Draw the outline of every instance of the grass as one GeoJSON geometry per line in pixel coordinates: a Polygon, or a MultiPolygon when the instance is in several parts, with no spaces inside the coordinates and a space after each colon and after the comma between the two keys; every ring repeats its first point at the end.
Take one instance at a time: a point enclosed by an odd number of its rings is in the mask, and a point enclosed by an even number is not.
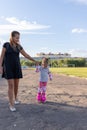
{"type": "Polygon", "coordinates": [[[80,68],[82,67],[79,68],[72,68],[68,67],[70,68],[50,68],[51,72],[56,73],[68,75],[70,75],[74,76],[87,78],[87,68],[85,67],[80,68]]]}

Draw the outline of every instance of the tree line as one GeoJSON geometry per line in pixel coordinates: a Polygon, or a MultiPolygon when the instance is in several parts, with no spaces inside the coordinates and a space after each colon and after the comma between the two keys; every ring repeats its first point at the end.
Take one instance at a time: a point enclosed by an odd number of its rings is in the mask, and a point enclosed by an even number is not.
{"type": "MultiPolygon", "coordinates": [[[[49,59],[49,66],[52,67],[87,67],[87,62],[85,58],[70,58],[68,59],[61,59],[55,60],[49,59]]],[[[21,64],[22,66],[35,67],[35,63],[28,60],[21,60],[21,64]]],[[[39,61],[40,63],[42,62],[40,61],[39,61]]]]}

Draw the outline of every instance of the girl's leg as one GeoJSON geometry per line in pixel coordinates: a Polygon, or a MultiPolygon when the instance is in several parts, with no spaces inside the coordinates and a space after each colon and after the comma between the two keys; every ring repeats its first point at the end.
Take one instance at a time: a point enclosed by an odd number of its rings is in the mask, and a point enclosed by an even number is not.
{"type": "Polygon", "coordinates": [[[7,79],[8,85],[8,94],[10,106],[13,107],[14,105],[14,98],[13,100],[14,96],[14,79],[9,79],[8,81],[7,79]]]}
{"type": "Polygon", "coordinates": [[[46,102],[46,92],[42,92],[42,101],[43,103],[46,102]]]}
{"type": "Polygon", "coordinates": [[[37,97],[38,102],[41,102],[41,92],[38,92],[37,97]]]}
{"type": "Polygon", "coordinates": [[[47,82],[44,82],[43,86],[44,85],[42,88],[42,102],[44,103],[46,100],[46,90],[47,82]]]}
{"type": "Polygon", "coordinates": [[[14,79],[14,93],[15,101],[19,100],[17,98],[18,92],[19,80],[20,79],[14,79]]]}
{"type": "Polygon", "coordinates": [[[38,102],[41,102],[41,81],[39,84],[37,97],[38,102]]]}

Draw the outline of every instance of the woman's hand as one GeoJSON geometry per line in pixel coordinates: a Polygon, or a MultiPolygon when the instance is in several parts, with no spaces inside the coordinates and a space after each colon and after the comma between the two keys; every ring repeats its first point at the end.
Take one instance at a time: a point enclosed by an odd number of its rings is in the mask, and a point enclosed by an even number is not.
{"type": "Polygon", "coordinates": [[[0,74],[4,73],[3,72],[3,68],[4,67],[0,66],[0,74]]]}
{"type": "Polygon", "coordinates": [[[40,63],[41,62],[35,61],[36,66],[38,66],[40,63]]]}

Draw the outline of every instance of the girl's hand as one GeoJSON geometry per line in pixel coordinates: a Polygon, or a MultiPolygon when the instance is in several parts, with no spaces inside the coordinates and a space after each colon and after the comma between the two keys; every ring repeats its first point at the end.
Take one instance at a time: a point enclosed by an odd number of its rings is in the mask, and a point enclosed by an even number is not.
{"type": "Polygon", "coordinates": [[[53,74],[49,73],[49,79],[52,80],[52,75],[53,74]]]}
{"type": "Polygon", "coordinates": [[[52,80],[52,78],[49,79],[52,80]]]}
{"type": "Polygon", "coordinates": [[[0,66],[0,74],[4,73],[3,72],[3,68],[4,67],[0,66]]]}

